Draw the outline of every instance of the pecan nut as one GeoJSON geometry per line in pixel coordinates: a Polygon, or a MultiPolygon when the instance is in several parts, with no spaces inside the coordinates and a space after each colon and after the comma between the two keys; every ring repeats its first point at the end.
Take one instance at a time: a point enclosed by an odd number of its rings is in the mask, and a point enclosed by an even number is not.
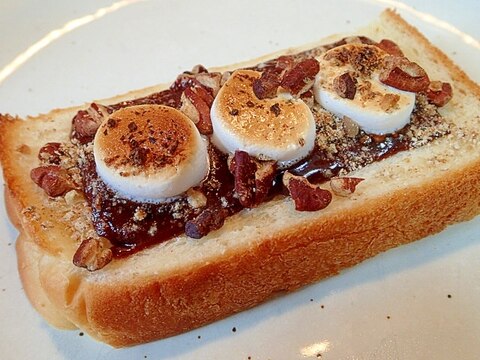
{"type": "Polygon", "coordinates": [[[281,78],[279,74],[274,71],[267,71],[269,70],[263,72],[260,78],[254,80],[253,85],[253,90],[258,99],[263,100],[263,99],[272,98],[277,95],[277,91],[281,83],[281,78]]]}
{"type": "Polygon", "coordinates": [[[257,161],[257,169],[255,173],[255,204],[259,204],[263,202],[267,197],[270,191],[273,186],[273,182],[276,175],[277,165],[276,161],[257,161]]]}
{"type": "Polygon", "coordinates": [[[255,203],[255,174],[257,170],[257,166],[254,160],[247,152],[243,151],[237,150],[230,164],[230,170],[234,176],[234,191],[241,205],[245,207],[252,207],[255,203]]]}
{"type": "Polygon", "coordinates": [[[451,99],[453,95],[453,91],[452,87],[450,83],[437,81],[432,81],[426,91],[426,95],[429,102],[437,106],[437,107],[441,107],[447,104],[451,99]]]}
{"type": "Polygon", "coordinates": [[[347,72],[337,77],[333,81],[333,87],[335,91],[340,97],[352,100],[354,99],[356,92],[356,80],[350,75],[351,74],[347,72]]]}
{"type": "Polygon", "coordinates": [[[260,160],[250,156],[247,152],[237,150],[234,155],[230,157],[228,161],[229,170],[234,176],[234,188],[235,194],[242,206],[247,207],[253,207],[265,201],[273,185],[276,174],[277,165],[276,161],[270,160],[260,160]]]}
{"type": "Polygon", "coordinates": [[[319,63],[316,59],[312,58],[308,58],[298,63],[284,73],[280,86],[285,89],[289,91],[293,95],[298,95],[303,93],[309,90],[313,85],[314,80],[316,75],[320,70],[319,63]]]}
{"type": "Polygon", "coordinates": [[[394,42],[392,40],[386,39],[382,39],[379,43],[375,44],[375,45],[389,54],[395,56],[399,57],[403,57],[404,55],[402,51],[398,45],[394,42]]]}
{"type": "Polygon", "coordinates": [[[48,165],[46,166],[42,166],[32,169],[30,175],[31,179],[40,187],[50,196],[55,197],[63,195],[67,192],[74,189],[75,187],[70,178],[66,170],[56,165],[48,165]]]}
{"type": "Polygon", "coordinates": [[[190,87],[185,89],[184,94],[195,108],[198,112],[198,121],[196,125],[198,129],[201,134],[208,135],[213,133],[213,129],[211,120],[210,115],[210,106],[213,101],[213,97],[206,92],[206,90],[201,87],[190,87]]]}
{"type": "Polygon", "coordinates": [[[330,203],[332,199],[332,195],[330,191],[321,188],[317,185],[312,184],[305,178],[301,176],[296,176],[286,171],[283,177],[283,183],[287,188],[294,202],[296,211],[317,211],[326,208],[330,203]]]}
{"type": "Polygon", "coordinates": [[[421,92],[427,90],[430,83],[429,77],[428,76],[424,69],[417,64],[404,57],[388,56],[384,60],[384,65],[379,77],[381,82],[385,84],[401,90],[412,92],[421,92]]]}
{"type": "Polygon", "coordinates": [[[104,248],[101,242],[97,240],[93,239],[87,239],[82,242],[75,253],[73,257],[73,263],[75,266],[85,268],[89,271],[95,271],[100,269],[106,266],[113,259],[113,254],[110,248],[104,248]]]}
{"type": "Polygon", "coordinates": [[[85,144],[92,141],[99,127],[102,122],[110,113],[110,109],[100,104],[92,103],[87,110],[80,110],[75,116],[72,121],[72,137],[78,140],[80,144],[85,144]]]}
{"type": "Polygon", "coordinates": [[[395,108],[401,97],[397,94],[392,94],[388,93],[382,96],[382,100],[380,102],[380,108],[385,111],[387,112],[395,108]]]}
{"type": "Polygon", "coordinates": [[[330,180],[330,186],[334,194],[339,195],[337,196],[347,197],[354,193],[356,189],[356,187],[360,182],[364,180],[363,178],[351,177],[337,177],[330,180]]]}
{"type": "Polygon", "coordinates": [[[40,160],[45,163],[58,165],[61,161],[61,156],[65,154],[61,148],[61,143],[57,142],[49,142],[40,148],[38,155],[39,160],[40,160]]]}
{"type": "Polygon", "coordinates": [[[199,239],[206,235],[212,231],[218,229],[222,227],[227,216],[228,215],[226,210],[222,208],[207,208],[200,213],[195,219],[187,221],[185,225],[185,234],[189,237],[199,239]]]}

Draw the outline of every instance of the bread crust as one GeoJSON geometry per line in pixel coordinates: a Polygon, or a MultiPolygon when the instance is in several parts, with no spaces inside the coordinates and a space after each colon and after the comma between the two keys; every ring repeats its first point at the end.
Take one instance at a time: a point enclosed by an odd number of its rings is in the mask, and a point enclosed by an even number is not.
{"type": "MultiPolygon", "coordinates": [[[[128,346],[174,335],[206,324],[254,306],[280,292],[288,292],[341,271],[381,252],[440,231],[450,224],[470,219],[480,212],[480,158],[447,156],[436,169],[426,169],[423,162],[416,168],[405,156],[399,155],[361,170],[368,181],[352,199],[337,199],[324,212],[311,214],[296,213],[289,202],[280,199],[251,211],[244,211],[228,220],[225,226],[194,245],[183,238],[159,245],[129,259],[119,260],[94,273],[73,266],[70,260],[79,242],[69,241],[73,231],[51,220],[64,214],[46,205],[46,196],[25,175],[25,170],[34,167],[38,147],[22,148],[14,134],[27,126],[25,122],[0,115],[0,143],[2,147],[21,156],[22,166],[17,163],[19,158],[6,151],[0,154],[7,186],[6,201],[9,216],[20,233],[17,243],[20,276],[32,305],[54,326],[65,328],[79,327],[95,338],[116,347],[128,346]],[[225,241],[227,245],[211,254],[183,258],[177,263],[166,264],[160,272],[143,271],[142,257],[165,256],[170,251],[179,251],[177,245],[210,249],[209,241],[225,241]],[[286,227],[273,224],[270,232],[247,228],[253,211],[261,219],[275,216],[278,209],[282,209],[282,216],[294,219],[286,227]],[[251,236],[249,242],[239,238],[238,245],[231,246],[226,237],[251,236]],[[398,172],[397,177],[378,176],[392,170],[398,172]],[[49,240],[44,230],[45,223],[49,226],[49,240]]],[[[380,24],[369,29],[372,38],[382,37],[385,23],[392,28],[392,39],[402,45],[404,35],[415,39],[418,48],[425,49],[425,54],[406,53],[407,57],[424,59],[429,65],[437,64],[455,85],[459,95],[443,110],[446,117],[455,114],[461,104],[467,101],[477,106],[473,109],[462,109],[462,114],[469,118],[460,128],[470,134],[454,140],[461,150],[478,149],[473,129],[479,125],[480,87],[415,29],[388,9],[381,17],[380,24]]],[[[54,112],[27,121],[31,126],[31,134],[52,125],[55,140],[68,137],[71,117],[79,108],[52,111],[54,112]]],[[[420,159],[436,158],[443,145],[434,145],[415,152],[420,159]]],[[[107,101],[112,102],[160,90],[161,86],[124,95],[107,101]]],[[[255,63],[258,59],[242,65],[255,63]]]]}

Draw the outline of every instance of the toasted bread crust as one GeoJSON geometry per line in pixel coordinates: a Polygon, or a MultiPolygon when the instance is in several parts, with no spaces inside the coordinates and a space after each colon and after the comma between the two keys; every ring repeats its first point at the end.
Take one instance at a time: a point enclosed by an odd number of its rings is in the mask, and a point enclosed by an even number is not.
{"type": "MultiPolygon", "coordinates": [[[[35,165],[38,148],[32,145],[24,155],[15,134],[28,127],[24,121],[0,115],[0,144],[10,152],[0,152],[8,192],[6,198],[10,217],[20,232],[17,247],[20,274],[31,302],[50,323],[63,328],[80,327],[94,337],[115,347],[128,346],[178,334],[254,306],[279,292],[292,291],[307,284],[335,274],[381,252],[440,231],[450,224],[467,220],[480,213],[480,156],[460,155],[478,148],[474,129],[479,126],[480,87],[415,29],[405,22],[393,10],[382,13],[381,24],[391,27],[389,31],[379,26],[371,27],[369,35],[375,38],[382,37],[385,30],[399,44],[405,43],[404,37],[413,38],[425,54],[405,53],[412,58],[426,61],[428,72],[441,68],[435,75],[448,77],[457,91],[454,100],[443,109],[447,117],[461,115],[468,119],[458,127],[469,134],[415,151],[418,164],[401,155],[367,167],[359,172],[367,179],[352,199],[337,199],[324,211],[312,214],[296,214],[289,202],[280,199],[252,211],[256,213],[254,225],[272,219],[271,232],[253,227],[251,213],[245,211],[229,219],[224,227],[194,244],[184,238],[171,240],[130,259],[118,260],[96,273],[73,267],[71,258],[79,241],[69,240],[74,230],[53,222],[52,218],[61,219],[67,205],[49,207],[45,195],[28,178],[27,170],[35,165]],[[168,252],[182,253],[181,246],[189,249],[179,262],[166,263],[159,273],[144,264],[146,258],[168,259],[168,252]],[[273,224],[273,217],[293,218],[285,225],[273,224]],[[61,240],[59,245],[45,235],[44,226],[49,228],[50,238],[61,240]],[[430,160],[439,162],[433,170],[425,166],[430,160]],[[20,153],[22,166],[11,152],[20,153]],[[219,248],[212,249],[211,242],[219,243],[219,248]],[[233,247],[229,237],[239,240],[233,247]],[[443,158],[442,152],[456,150],[443,158]]],[[[67,139],[71,118],[78,107],[54,112],[26,121],[33,126],[27,130],[34,134],[53,123],[55,139],[67,139]]],[[[145,95],[143,90],[108,101],[145,95]]],[[[147,91],[160,90],[161,86],[147,91]]]]}

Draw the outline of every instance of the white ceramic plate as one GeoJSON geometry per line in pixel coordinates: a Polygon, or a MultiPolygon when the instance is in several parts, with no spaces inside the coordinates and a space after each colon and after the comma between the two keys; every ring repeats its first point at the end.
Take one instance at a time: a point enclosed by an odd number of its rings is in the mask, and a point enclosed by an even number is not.
{"type": "MultiPolygon", "coordinates": [[[[28,304],[17,275],[14,244],[17,233],[10,224],[2,206],[0,212],[0,353],[3,359],[317,359],[479,359],[480,352],[480,218],[449,228],[440,234],[388,252],[330,279],[268,302],[254,309],[180,336],[123,350],[116,350],[93,341],[77,331],[65,332],[50,328],[28,304]]],[[[335,32],[351,32],[369,22],[386,6],[397,7],[400,13],[461,65],[474,80],[480,81],[478,37],[480,32],[477,22],[480,5],[476,0],[459,2],[419,1],[301,1],[154,1],[33,1],[3,0],[0,4],[0,112],[24,115],[39,113],[121,93],[161,82],[169,82],[180,72],[198,63],[211,66],[233,63],[284,48],[313,41],[335,32]],[[462,36],[459,31],[469,34],[471,38],[462,36]]]]}

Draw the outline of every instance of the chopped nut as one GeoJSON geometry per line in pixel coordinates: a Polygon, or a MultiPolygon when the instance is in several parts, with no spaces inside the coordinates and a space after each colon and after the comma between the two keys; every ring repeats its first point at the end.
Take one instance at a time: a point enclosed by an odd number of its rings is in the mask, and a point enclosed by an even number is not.
{"type": "Polygon", "coordinates": [[[280,85],[281,81],[280,76],[276,72],[272,71],[264,71],[260,78],[254,80],[253,85],[253,90],[258,99],[263,100],[261,99],[272,98],[277,95],[277,90],[280,85]]]}
{"type": "Polygon", "coordinates": [[[414,62],[410,62],[406,57],[388,56],[384,59],[383,68],[379,77],[381,82],[385,84],[401,90],[413,92],[419,92],[424,91],[428,88],[430,81],[427,74],[424,69],[414,62]]]}
{"type": "Polygon", "coordinates": [[[192,188],[187,191],[186,196],[187,194],[187,201],[191,207],[195,209],[200,208],[206,206],[207,202],[206,196],[200,191],[192,188]]]}
{"type": "Polygon", "coordinates": [[[64,198],[67,205],[71,206],[80,201],[84,199],[83,198],[81,194],[78,191],[74,190],[70,190],[72,191],[68,191],[65,195],[64,198]]]}
{"type": "Polygon", "coordinates": [[[333,80],[333,87],[335,91],[340,97],[352,100],[355,96],[356,92],[356,82],[348,72],[347,72],[337,77],[333,80]]]}
{"type": "Polygon", "coordinates": [[[55,165],[49,165],[47,166],[42,166],[32,169],[30,175],[32,180],[46,192],[49,196],[53,197],[60,196],[71,190],[75,187],[71,181],[68,174],[65,169],[55,165]]]}
{"type": "Polygon", "coordinates": [[[265,200],[269,192],[273,185],[273,181],[276,175],[277,163],[274,161],[257,161],[257,169],[255,173],[255,204],[259,204],[265,200]]]}
{"type": "Polygon", "coordinates": [[[319,64],[317,60],[313,58],[308,58],[293,66],[291,69],[287,69],[284,75],[280,85],[283,88],[287,90],[293,95],[298,95],[303,93],[309,90],[313,85],[314,80],[316,75],[319,71],[319,64]]]}
{"type": "Polygon", "coordinates": [[[100,269],[107,265],[111,261],[113,257],[112,251],[108,248],[104,248],[100,241],[93,239],[87,239],[82,242],[79,247],[75,253],[73,258],[73,262],[75,266],[85,268],[89,271],[95,271],[100,269]]]}
{"type": "Polygon", "coordinates": [[[330,186],[333,192],[338,196],[347,197],[354,193],[356,189],[356,187],[360,182],[364,180],[363,178],[349,177],[339,177],[330,179],[330,186]]]}
{"type": "Polygon", "coordinates": [[[332,194],[327,190],[321,188],[317,185],[313,185],[305,178],[301,176],[296,176],[286,171],[283,177],[283,183],[287,188],[295,204],[295,209],[299,211],[315,211],[323,209],[329,205],[332,199],[332,194]]]}
{"type": "Polygon", "coordinates": [[[388,39],[382,39],[378,44],[374,44],[378,47],[391,55],[401,57],[405,56],[404,55],[402,51],[398,45],[394,42],[388,39]]]}
{"type": "Polygon", "coordinates": [[[430,83],[429,87],[426,92],[426,94],[428,101],[438,107],[441,107],[447,104],[451,99],[453,95],[453,91],[452,87],[449,83],[437,81],[434,81],[430,83]]]}
{"type": "MultiPolygon", "coordinates": [[[[210,110],[211,102],[209,106],[210,100],[206,100],[206,91],[200,87],[195,88],[186,88],[184,92],[185,96],[189,99],[194,107],[195,107],[199,114],[199,120],[196,125],[200,133],[204,135],[208,135],[213,133],[213,130],[210,115],[210,110]]],[[[213,97],[212,100],[213,103],[213,97]]]]}
{"type": "Polygon", "coordinates": [[[348,137],[353,138],[357,136],[360,130],[360,129],[357,123],[355,122],[350,118],[346,116],[345,115],[342,119],[342,123],[345,131],[345,135],[348,137]]]}
{"type": "Polygon", "coordinates": [[[397,94],[392,94],[388,93],[383,96],[381,101],[380,104],[381,109],[387,112],[395,108],[395,107],[400,99],[400,96],[397,94]]]}
{"type": "Polygon", "coordinates": [[[246,151],[237,150],[230,164],[230,169],[235,179],[235,193],[238,198],[243,207],[252,207],[255,203],[255,174],[257,167],[255,162],[246,151]]]}
{"type": "Polygon", "coordinates": [[[223,208],[216,208],[210,209],[210,208],[203,211],[194,219],[187,222],[185,226],[185,234],[190,237],[197,239],[201,238],[206,235],[210,232],[214,230],[218,229],[223,226],[227,213],[223,208]]]}
{"type": "Polygon", "coordinates": [[[180,111],[184,113],[192,122],[196,124],[198,123],[200,118],[199,113],[198,111],[189,98],[185,96],[185,93],[182,93],[181,98],[181,104],[180,111]]]}
{"type": "Polygon", "coordinates": [[[61,161],[61,156],[65,154],[64,153],[61,149],[61,143],[55,142],[49,142],[40,148],[38,155],[39,160],[47,164],[54,164],[58,165],[61,161]]]}

